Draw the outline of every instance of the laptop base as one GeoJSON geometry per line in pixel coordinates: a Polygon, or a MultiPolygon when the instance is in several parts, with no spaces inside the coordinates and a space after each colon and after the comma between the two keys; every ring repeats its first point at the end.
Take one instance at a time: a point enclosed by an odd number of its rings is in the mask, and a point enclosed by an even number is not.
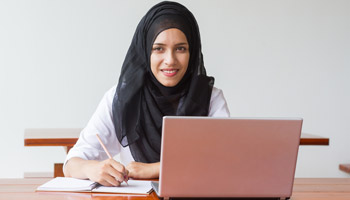
{"type": "Polygon", "coordinates": [[[290,197],[284,198],[246,198],[228,197],[215,197],[217,198],[211,197],[190,197],[192,198],[180,197],[173,198],[169,197],[170,198],[160,197],[159,194],[159,182],[157,181],[153,181],[152,180],[151,185],[154,191],[157,195],[159,199],[166,200],[195,200],[199,199],[212,200],[218,200],[216,199],[225,200],[286,200],[290,199],[290,197]]]}

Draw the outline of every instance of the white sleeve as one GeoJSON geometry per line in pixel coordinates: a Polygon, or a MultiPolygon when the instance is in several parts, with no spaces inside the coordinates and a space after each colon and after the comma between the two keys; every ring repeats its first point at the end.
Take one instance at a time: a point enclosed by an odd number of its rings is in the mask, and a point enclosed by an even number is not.
{"type": "Polygon", "coordinates": [[[115,86],[108,91],[107,91],[98,106],[95,112],[88,123],[86,127],[83,129],[77,142],[74,146],[69,152],[66,158],[65,163],[72,157],[78,157],[87,160],[104,160],[108,158],[107,154],[105,153],[96,136],[97,132],[100,135],[101,139],[112,156],[119,154],[121,150],[121,145],[117,139],[112,118],[112,103],[114,96],[116,87],[115,86]]]}
{"type": "Polygon", "coordinates": [[[230,117],[230,113],[225,99],[223,94],[222,90],[219,89],[215,87],[213,87],[210,103],[208,116],[211,117],[230,117]]]}

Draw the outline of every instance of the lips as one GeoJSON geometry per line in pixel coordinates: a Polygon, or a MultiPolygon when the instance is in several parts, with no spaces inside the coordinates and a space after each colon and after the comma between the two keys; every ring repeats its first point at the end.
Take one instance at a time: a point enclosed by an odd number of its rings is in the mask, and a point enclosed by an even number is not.
{"type": "Polygon", "coordinates": [[[176,75],[179,70],[180,69],[161,69],[160,72],[161,70],[162,74],[168,77],[172,77],[176,75]]]}

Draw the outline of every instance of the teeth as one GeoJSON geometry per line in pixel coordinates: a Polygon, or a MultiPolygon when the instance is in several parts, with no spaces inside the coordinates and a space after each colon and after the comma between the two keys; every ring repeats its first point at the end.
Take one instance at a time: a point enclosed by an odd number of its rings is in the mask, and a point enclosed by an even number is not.
{"type": "Polygon", "coordinates": [[[178,70],[162,70],[163,72],[171,74],[169,73],[173,73],[177,71],[178,70]]]}

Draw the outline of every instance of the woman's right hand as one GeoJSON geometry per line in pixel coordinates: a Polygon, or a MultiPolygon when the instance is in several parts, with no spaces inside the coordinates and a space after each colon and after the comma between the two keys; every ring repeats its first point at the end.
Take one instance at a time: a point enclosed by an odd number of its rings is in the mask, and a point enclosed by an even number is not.
{"type": "Polygon", "coordinates": [[[97,161],[88,165],[86,169],[86,174],[88,178],[92,181],[97,182],[105,186],[120,186],[120,185],[123,181],[127,181],[128,172],[122,164],[113,159],[106,159],[108,160],[101,161],[97,161]]]}
{"type": "Polygon", "coordinates": [[[65,169],[65,176],[84,179],[84,178],[88,178],[92,181],[97,182],[105,186],[119,186],[123,181],[127,181],[128,177],[128,172],[122,164],[113,159],[108,159],[103,161],[87,160],[75,157],[70,159],[66,164],[65,169]]]}

